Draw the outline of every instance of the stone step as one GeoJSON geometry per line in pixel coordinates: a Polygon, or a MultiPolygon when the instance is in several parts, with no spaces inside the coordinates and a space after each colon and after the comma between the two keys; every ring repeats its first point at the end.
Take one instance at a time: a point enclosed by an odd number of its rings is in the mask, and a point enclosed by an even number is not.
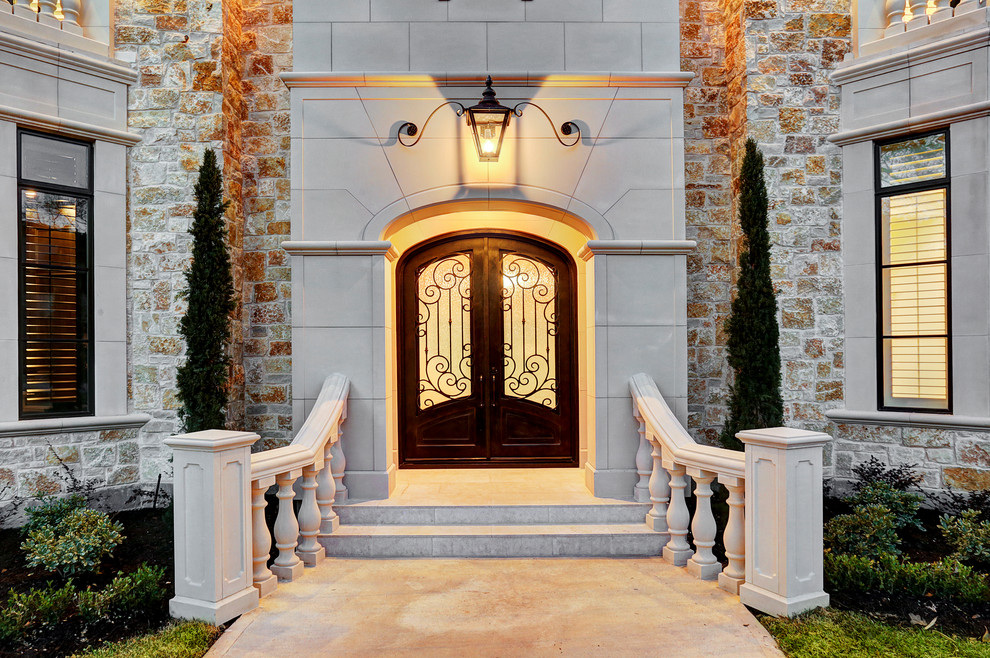
{"type": "Polygon", "coordinates": [[[617,524],[643,522],[650,505],[639,503],[619,503],[615,504],[563,505],[503,505],[481,506],[411,506],[389,505],[343,505],[335,507],[343,525],[498,525],[553,524],[567,525],[580,524],[617,524]]]}
{"type": "Polygon", "coordinates": [[[642,557],[659,555],[669,536],[650,531],[643,522],[636,523],[567,525],[561,524],[492,525],[342,525],[331,535],[320,536],[319,540],[331,557],[538,557],[575,556],[592,557],[633,556],[642,557]]]}

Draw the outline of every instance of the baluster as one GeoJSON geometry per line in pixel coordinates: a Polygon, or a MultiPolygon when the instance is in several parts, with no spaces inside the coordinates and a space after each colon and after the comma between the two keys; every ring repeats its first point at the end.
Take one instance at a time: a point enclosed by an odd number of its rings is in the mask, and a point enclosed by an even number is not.
{"type": "Polygon", "coordinates": [[[745,518],[744,479],[730,476],[719,476],[719,482],[728,489],[729,518],[723,534],[723,541],[729,566],[718,576],[719,586],[732,594],[737,595],[741,584],[745,581],[745,518]]]}
{"type": "Polygon", "coordinates": [[[906,30],[904,20],[905,0],[886,0],[885,7],[885,12],[887,19],[887,26],[883,34],[884,37],[888,37],[906,30]]]}
{"type": "Polygon", "coordinates": [[[666,516],[670,495],[669,476],[662,466],[662,455],[659,443],[652,442],[652,471],[649,481],[649,490],[652,506],[646,516],[646,525],[655,532],[667,533],[667,527],[666,516]]]}
{"type": "Polygon", "coordinates": [[[79,24],[79,20],[81,5],[81,0],[61,0],[61,6],[63,17],[61,24],[62,30],[81,35],[83,31],[79,24]]]}
{"type": "Polygon", "coordinates": [[[963,0],[958,4],[957,4],[953,11],[953,15],[957,16],[966,13],[973,11],[976,11],[982,8],[980,0],[963,0]]]}
{"type": "Polygon", "coordinates": [[[687,564],[688,571],[700,579],[707,580],[715,579],[721,570],[721,565],[716,559],[713,552],[717,530],[717,525],[711,508],[712,484],[716,474],[712,472],[696,468],[691,468],[686,471],[696,482],[695,494],[696,502],[695,512],[691,527],[696,551],[687,564]]]}
{"type": "Polygon", "coordinates": [[[56,18],[57,0],[40,0],[39,5],[38,22],[55,27],[59,27],[60,21],[56,18]]]}
{"type": "Polygon", "coordinates": [[[278,514],[274,528],[276,547],[280,550],[271,568],[272,572],[282,581],[290,581],[299,576],[304,568],[304,564],[295,553],[299,532],[299,527],[293,508],[294,491],[293,484],[301,475],[301,468],[279,475],[276,479],[279,486],[277,496],[279,500],[278,514]]]}
{"type": "Polygon", "coordinates": [[[668,506],[666,519],[670,538],[663,550],[663,557],[676,566],[685,566],[692,553],[686,538],[690,520],[690,516],[685,499],[685,489],[687,485],[685,477],[685,467],[670,460],[666,449],[663,449],[663,466],[670,475],[670,502],[668,506]]]}
{"type": "Polygon", "coordinates": [[[317,540],[317,536],[320,530],[321,520],[321,513],[317,500],[317,473],[324,469],[321,461],[303,468],[302,493],[302,501],[298,516],[300,542],[296,552],[306,566],[316,566],[325,556],[325,549],[317,540]]]}
{"type": "Polygon", "coordinates": [[[908,0],[908,4],[910,8],[912,17],[910,21],[906,22],[906,29],[911,30],[926,26],[928,25],[928,17],[926,13],[927,5],[927,0],[908,0]]]}
{"type": "Polygon", "coordinates": [[[270,556],[271,542],[271,536],[266,523],[265,514],[267,503],[265,499],[265,494],[270,486],[275,483],[275,478],[270,477],[252,481],[252,527],[253,549],[253,585],[259,590],[260,596],[264,597],[276,589],[277,577],[268,569],[267,562],[270,556]]]}
{"type": "Polygon", "coordinates": [[[640,442],[635,459],[637,471],[639,479],[634,488],[634,500],[637,502],[648,502],[650,499],[649,480],[651,476],[652,461],[651,460],[651,446],[647,436],[645,423],[641,417],[636,417],[639,422],[639,428],[640,442]]]}
{"type": "Polygon", "coordinates": [[[335,499],[337,504],[345,503],[349,494],[343,481],[346,464],[346,460],[341,444],[343,432],[340,430],[338,425],[336,442],[335,440],[331,447],[331,454],[332,458],[331,463],[332,472],[335,483],[336,494],[335,499]]]}
{"type": "Polygon", "coordinates": [[[331,446],[327,445],[324,449],[324,466],[317,475],[317,502],[321,515],[321,520],[319,532],[320,536],[332,534],[339,526],[339,518],[332,506],[335,502],[336,488],[331,468],[332,458],[331,446]]]}
{"type": "Polygon", "coordinates": [[[35,3],[31,3],[24,0],[17,0],[13,6],[13,14],[32,21],[37,21],[38,16],[37,15],[38,8],[35,3]]]}

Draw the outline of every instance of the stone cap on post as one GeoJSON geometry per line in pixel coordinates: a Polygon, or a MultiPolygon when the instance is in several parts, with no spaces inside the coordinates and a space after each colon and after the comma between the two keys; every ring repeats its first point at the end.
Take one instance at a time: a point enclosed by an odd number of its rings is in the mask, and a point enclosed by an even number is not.
{"type": "Polygon", "coordinates": [[[822,446],[831,441],[831,436],[824,433],[785,427],[770,428],[740,431],[735,436],[746,445],[757,445],[787,450],[796,448],[822,446]]]}
{"type": "Polygon", "coordinates": [[[164,444],[174,449],[179,448],[196,451],[213,452],[250,446],[260,439],[259,435],[249,432],[211,429],[185,434],[174,435],[164,440],[164,444]]]}

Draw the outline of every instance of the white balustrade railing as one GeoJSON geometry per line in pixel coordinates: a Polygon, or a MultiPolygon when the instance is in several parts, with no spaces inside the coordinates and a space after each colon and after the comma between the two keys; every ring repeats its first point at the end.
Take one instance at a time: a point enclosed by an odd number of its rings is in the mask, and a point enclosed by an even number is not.
{"type": "MultiPolygon", "coordinates": [[[[164,442],[173,449],[175,522],[176,595],[170,602],[170,612],[174,617],[195,618],[221,624],[257,606],[260,597],[273,592],[279,581],[291,581],[300,576],[306,567],[317,565],[326,555],[319,537],[333,533],[340,523],[335,511],[338,474],[333,463],[344,460],[340,449],[341,425],[345,418],[349,382],[342,374],[328,376],[313,409],[290,445],[251,455],[250,447],[259,437],[254,433],[213,430],[174,436],[164,442]],[[277,515],[273,533],[278,555],[269,569],[268,562],[273,539],[266,522],[266,492],[277,484],[277,515]],[[296,512],[297,487],[300,504],[296,512]]],[[[338,475],[342,485],[343,470],[338,475]]]]}
{"type": "Polygon", "coordinates": [[[962,0],[953,8],[950,0],[933,0],[930,7],[929,0],[884,0],[884,9],[885,23],[883,33],[884,38],[932,24],[974,11],[986,6],[986,0],[962,0]]]}
{"type": "MultiPolygon", "coordinates": [[[[1,0],[0,3],[4,1],[8,4],[11,13],[24,19],[58,28],[74,34],[83,35],[83,29],[79,24],[82,0],[1,0]]],[[[0,8],[4,5],[0,4],[0,8]]]]}
{"type": "Polygon", "coordinates": [[[663,549],[664,559],[703,580],[717,580],[721,588],[740,597],[741,602],[770,614],[790,616],[829,603],[823,588],[822,497],[822,446],[831,438],[824,434],[786,428],[753,429],[736,435],[747,445],[744,453],[696,443],[679,422],[648,375],[637,374],[630,381],[634,415],[639,423],[640,444],[636,459],[638,479],[632,494],[641,501],[646,487],[651,507],[644,518],[648,527],[669,537],[663,549]],[[727,565],[724,569],[713,553],[718,529],[711,505],[712,485],[716,481],[727,489],[729,513],[723,536],[727,565]],[[693,518],[687,505],[688,477],[695,482],[693,518]],[[651,471],[645,470],[651,458],[651,471]],[[689,532],[695,547],[688,541],[689,532]]]}

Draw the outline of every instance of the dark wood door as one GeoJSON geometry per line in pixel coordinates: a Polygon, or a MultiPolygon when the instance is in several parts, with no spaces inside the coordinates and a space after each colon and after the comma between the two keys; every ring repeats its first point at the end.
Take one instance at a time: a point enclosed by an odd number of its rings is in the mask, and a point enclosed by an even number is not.
{"type": "Polygon", "coordinates": [[[411,252],[399,262],[399,374],[398,383],[400,462],[404,465],[512,466],[577,463],[577,405],[575,276],[573,264],[566,254],[549,245],[519,236],[496,234],[451,236],[411,252]]]}

